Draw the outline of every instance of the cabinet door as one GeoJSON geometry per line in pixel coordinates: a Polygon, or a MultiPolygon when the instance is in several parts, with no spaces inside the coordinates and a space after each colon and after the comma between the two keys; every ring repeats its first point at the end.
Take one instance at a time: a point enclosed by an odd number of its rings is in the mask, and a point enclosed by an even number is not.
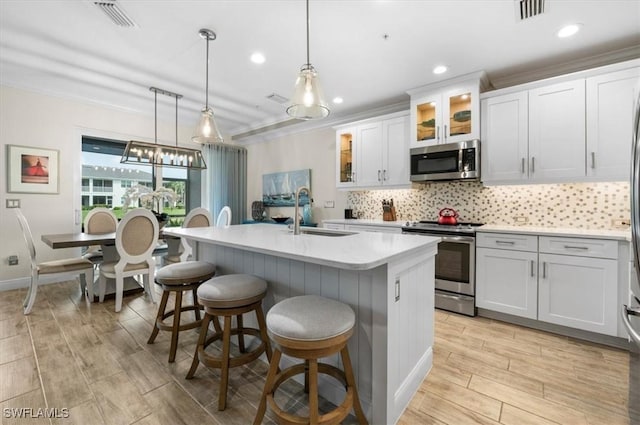
{"type": "Polygon", "coordinates": [[[382,126],[380,122],[369,123],[357,127],[357,173],[355,177],[355,182],[356,186],[378,186],[382,184],[382,169],[383,161],[382,157],[383,153],[382,142],[382,126]]]}
{"type": "Polygon", "coordinates": [[[479,101],[479,85],[466,83],[449,88],[443,93],[442,102],[443,106],[442,111],[442,125],[443,143],[450,143],[476,139],[480,138],[479,101]]]}
{"type": "Polygon", "coordinates": [[[528,91],[515,93],[484,99],[481,106],[482,116],[482,167],[481,174],[483,182],[506,181],[526,181],[528,176],[528,91]]]}
{"type": "Polygon", "coordinates": [[[477,307],[532,319],[537,319],[537,252],[531,252],[515,251],[486,248],[476,248],[476,303],[477,307]]]}
{"type": "Polygon", "coordinates": [[[384,185],[410,185],[410,170],[408,140],[408,116],[382,121],[383,144],[383,174],[382,176],[384,185]]]}
{"type": "Polygon", "coordinates": [[[442,120],[442,111],[443,105],[442,100],[442,96],[440,92],[433,92],[411,100],[411,139],[410,147],[417,147],[433,145],[440,143],[444,141],[444,136],[442,130],[443,123],[442,120]]]}
{"type": "Polygon", "coordinates": [[[536,89],[529,91],[529,175],[532,180],[539,181],[556,181],[565,179],[585,176],[585,79],[575,80],[536,89]]]}
{"type": "Polygon", "coordinates": [[[609,179],[627,180],[630,172],[630,160],[629,156],[631,148],[633,116],[640,78],[640,67],[589,78],[586,83],[587,115],[587,176],[609,179]]]}
{"type": "Polygon", "coordinates": [[[356,166],[355,162],[356,158],[356,128],[349,128],[337,131],[336,136],[336,187],[351,187],[355,186],[356,166]]]}
{"type": "Polygon", "coordinates": [[[617,260],[548,254],[539,254],[539,293],[538,316],[539,320],[569,327],[615,336],[617,332],[617,260]]]}

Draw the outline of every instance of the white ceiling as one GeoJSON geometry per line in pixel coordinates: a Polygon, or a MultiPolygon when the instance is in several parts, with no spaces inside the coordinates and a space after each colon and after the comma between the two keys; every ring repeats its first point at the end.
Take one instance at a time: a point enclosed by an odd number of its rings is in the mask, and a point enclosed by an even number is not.
{"type": "MultiPolygon", "coordinates": [[[[223,134],[235,136],[288,120],[284,106],[265,98],[273,92],[289,98],[299,68],[305,61],[305,2],[301,0],[243,0],[227,1],[115,0],[118,5],[137,25],[131,29],[117,26],[89,0],[0,0],[0,84],[88,101],[145,114],[153,114],[153,95],[147,88],[154,86],[184,95],[180,105],[180,124],[193,126],[204,103],[206,42],[197,35],[200,28],[212,28],[219,37],[210,43],[209,100],[223,134]],[[264,65],[254,65],[248,58],[256,50],[267,56],[264,65]]],[[[521,22],[516,15],[516,0],[310,0],[311,62],[319,73],[327,100],[339,95],[345,99],[342,105],[333,105],[330,119],[334,122],[388,106],[409,104],[406,90],[483,69],[495,88],[585,66],[589,57],[603,63],[640,56],[640,0],[546,0],[545,13],[521,22]],[[583,24],[582,31],[572,38],[559,40],[554,33],[564,24],[577,22],[583,24]],[[447,64],[449,72],[438,77],[430,71],[436,64],[447,64]]],[[[175,112],[174,100],[160,95],[158,114],[170,118],[175,112]]]]}

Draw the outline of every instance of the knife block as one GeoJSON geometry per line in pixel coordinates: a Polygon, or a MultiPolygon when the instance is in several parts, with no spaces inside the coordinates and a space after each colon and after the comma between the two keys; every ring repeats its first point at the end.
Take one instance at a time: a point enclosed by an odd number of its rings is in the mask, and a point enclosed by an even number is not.
{"type": "Polygon", "coordinates": [[[396,214],[395,207],[388,207],[390,208],[385,208],[383,211],[383,221],[396,221],[396,214]]]}

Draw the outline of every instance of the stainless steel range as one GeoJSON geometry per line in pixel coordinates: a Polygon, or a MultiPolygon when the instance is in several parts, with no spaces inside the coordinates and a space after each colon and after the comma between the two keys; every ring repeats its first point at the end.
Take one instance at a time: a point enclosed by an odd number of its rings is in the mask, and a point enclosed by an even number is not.
{"type": "Polygon", "coordinates": [[[459,223],[455,225],[443,225],[433,221],[420,221],[418,222],[408,222],[402,227],[403,233],[410,234],[441,237],[441,241],[438,245],[438,252],[435,263],[435,307],[441,309],[472,316],[476,316],[475,299],[475,233],[477,228],[483,224],[476,223],[459,223]]]}

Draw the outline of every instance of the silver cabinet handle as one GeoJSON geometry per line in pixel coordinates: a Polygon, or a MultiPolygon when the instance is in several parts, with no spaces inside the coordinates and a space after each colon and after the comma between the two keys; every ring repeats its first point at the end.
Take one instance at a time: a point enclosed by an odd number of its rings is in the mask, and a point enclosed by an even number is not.
{"type": "Polygon", "coordinates": [[[532,259],[531,261],[531,277],[534,277],[534,265],[535,263],[532,259]]]}
{"type": "Polygon", "coordinates": [[[590,249],[588,247],[578,246],[574,246],[564,245],[565,250],[566,249],[570,249],[586,251],[590,249]]]}
{"type": "Polygon", "coordinates": [[[595,152],[591,152],[591,168],[594,169],[596,168],[596,163],[595,152]]]}
{"type": "Polygon", "coordinates": [[[531,173],[535,172],[535,157],[532,157],[531,160],[531,173]]]}
{"type": "Polygon", "coordinates": [[[496,244],[509,245],[515,245],[515,242],[513,241],[506,241],[496,240],[495,242],[496,244]]]}
{"type": "Polygon", "coordinates": [[[447,126],[445,123],[444,128],[443,137],[446,142],[447,136],[447,126]]]}
{"type": "Polygon", "coordinates": [[[387,179],[387,170],[385,170],[387,169],[383,170],[383,180],[386,181],[387,179]]]}
{"type": "Polygon", "coordinates": [[[437,126],[436,129],[436,139],[438,143],[440,140],[440,126],[437,126]]]}
{"type": "Polygon", "coordinates": [[[525,159],[523,156],[521,163],[521,173],[524,174],[525,172],[525,159]]]}
{"type": "Polygon", "coordinates": [[[380,181],[381,181],[381,170],[378,170],[377,173],[378,173],[378,177],[377,180],[380,181]]]}
{"type": "Polygon", "coordinates": [[[395,300],[396,302],[400,300],[400,280],[401,279],[397,278],[395,280],[395,300]]]}
{"type": "Polygon", "coordinates": [[[547,263],[545,262],[543,262],[543,279],[546,279],[547,275],[547,263]]]}
{"type": "Polygon", "coordinates": [[[352,182],[355,182],[356,180],[356,173],[354,172],[351,173],[352,177],[352,182]]]}

